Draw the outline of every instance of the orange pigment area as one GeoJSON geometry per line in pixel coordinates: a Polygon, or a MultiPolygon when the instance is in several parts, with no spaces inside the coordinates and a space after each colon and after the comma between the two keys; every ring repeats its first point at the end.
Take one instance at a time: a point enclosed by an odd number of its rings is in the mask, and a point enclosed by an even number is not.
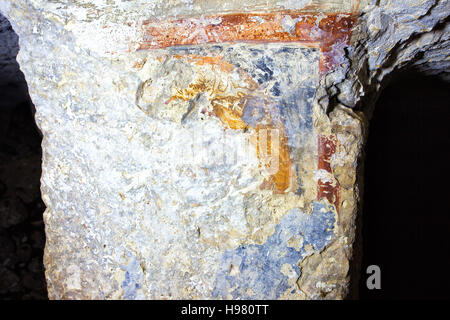
{"type": "MultiPolygon", "coordinates": [[[[238,71],[246,84],[245,88],[243,87],[234,94],[230,94],[227,90],[226,86],[219,85],[213,81],[209,81],[204,77],[199,77],[199,80],[190,84],[186,89],[180,90],[170,98],[168,102],[178,99],[188,101],[195,98],[198,93],[208,92],[213,111],[208,114],[213,115],[219,118],[221,122],[232,129],[241,130],[247,129],[251,127],[256,130],[256,137],[250,140],[256,146],[258,158],[261,166],[269,167],[270,165],[265,157],[271,158],[272,154],[270,129],[277,129],[279,133],[279,146],[278,150],[279,156],[278,160],[279,162],[278,170],[267,178],[260,188],[269,189],[276,193],[283,193],[290,187],[291,183],[295,183],[295,171],[291,169],[292,165],[288,144],[288,140],[285,131],[283,123],[279,121],[275,122],[271,117],[271,110],[275,105],[268,103],[262,103],[265,116],[255,127],[250,126],[245,122],[242,119],[247,103],[250,99],[255,98],[253,95],[258,86],[251,77],[239,68],[238,71]],[[261,151],[260,133],[264,128],[267,132],[266,147],[265,152],[261,151]]],[[[183,58],[194,64],[202,65],[209,64],[217,67],[223,72],[229,72],[234,71],[235,66],[225,61],[219,56],[215,57],[191,55],[184,56],[173,56],[179,59],[183,58]]],[[[236,84],[233,84],[234,87],[240,87],[236,84]]],[[[267,101],[264,99],[258,99],[262,101],[267,101]]]]}
{"type": "MultiPolygon", "coordinates": [[[[258,142],[256,145],[258,158],[259,158],[261,163],[262,153],[259,140],[261,136],[260,131],[261,129],[278,129],[280,133],[279,138],[280,139],[278,159],[279,163],[278,171],[263,182],[260,189],[266,189],[264,188],[272,189],[276,193],[284,193],[290,186],[295,184],[295,172],[292,168],[292,162],[288,145],[288,140],[285,133],[283,124],[275,127],[269,126],[258,126],[257,130],[258,142]]],[[[270,159],[272,155],[271,142],[272,142],[271,131],[268,130],[265,149],[270,159]]],[[[263,163],[268,168],[270,164],[263,163]]]]}

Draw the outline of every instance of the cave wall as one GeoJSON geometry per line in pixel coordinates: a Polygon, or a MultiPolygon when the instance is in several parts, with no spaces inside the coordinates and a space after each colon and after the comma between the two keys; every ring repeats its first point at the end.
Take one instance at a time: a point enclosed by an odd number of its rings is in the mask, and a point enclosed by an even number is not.
{"type": "Polygon", "coordinates": [[[359,164],[373,102],[391,72],[410,66],[445,77],[449,73],[445,54],[448,47],[448,1],[286,1],[134,1],[52,1],[27,0],[19,3],[0,0],[0,7],[20,37],[19,63],[25,75],[36,110],[36,121],[44,136],[43,149],[42,197],[47,206],[45,218],[47,240],[44,261],[50,299],[135,299],[164,298],[209,299],[342,299],[348,294],[360,196],[359,164]]]}

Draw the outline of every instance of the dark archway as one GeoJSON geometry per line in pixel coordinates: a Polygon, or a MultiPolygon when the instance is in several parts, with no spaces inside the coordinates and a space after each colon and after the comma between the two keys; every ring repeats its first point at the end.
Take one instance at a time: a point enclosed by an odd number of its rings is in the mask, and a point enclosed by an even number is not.
{"type": "Polygon", "coordinates": [[[450,211],[449,186],[450,178],[449,169],[450,159],[449,144],[450,122],[450,85],[436,77],[429,77],[411,72],[404,72],[392,82],[382,93],[377,103],[370,124],[370,130],[365,152],[364,196],[362,233],[363,253],[361,276],[359,292],[361,299],[415,299],[450,298],[450,211]],[[366,268],[373,263],[381,268],[381,290],[367,290],[366,285],[366,268]]]}
{"type": "Polygon", "coordinates": [[[42,138],[33,118],[34,108],[29,97],[26,82],[15,59],[19,49],[18,38],[6,18],[0,14],[0,300],[8,299],[46,299],[47,296],[42,258],[45,241],[43,217],[45,206],[41,199],[40,188],[41,164],[41,144],[42,138]]]}

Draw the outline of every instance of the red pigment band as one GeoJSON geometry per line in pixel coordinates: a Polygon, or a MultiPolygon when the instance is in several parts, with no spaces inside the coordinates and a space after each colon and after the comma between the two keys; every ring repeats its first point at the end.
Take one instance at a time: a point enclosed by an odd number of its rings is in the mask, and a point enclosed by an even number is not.
{"type": "Polygon", "coordinates": [[[153,49],[184,45],[196,45],[212,43],[237,42],[253,42],[257,43],[274,42],[294,42],[301,43],[306,46],[319,47],[321,51],[320,64],[321,74],[333,69],[339,62],[344,53],[343,48],[349,44],[352,29],[357,17],[351,13],[329,13],[331,14],[290,12],[252,13],[240,13],[208,16],[199,18],[186,18],[163,21],[156,20],[146,21],[143,25],[144,38],[139,45],[139,49],[153,49]]]}
{"type": "MultiPolygon", "coordinates": [[[[318,140],[318,153],[319,155],[318,168],[326,171],[332,173],[331,163],[331,159],[332,155],[336,152],[337,142],[337,138],[333,135],[327,136],[319,135],[318,140]]],[[[340,192],[340,187],[337,181],[334,183],[327,181],[323,181],[319,179],[318,182],[318,193],[317,197],[319,200],[325,198],[331,203],[335,205],[337,212],[339,212],[339,208],[340,202],[339,198],[340,192]]]]}

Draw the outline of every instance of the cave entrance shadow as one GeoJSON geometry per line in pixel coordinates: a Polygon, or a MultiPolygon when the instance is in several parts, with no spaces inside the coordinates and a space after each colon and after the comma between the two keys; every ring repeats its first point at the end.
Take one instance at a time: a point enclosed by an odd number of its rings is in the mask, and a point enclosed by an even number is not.
{"type": "Polygon", "coordinates": [[[42,155],[41,144],[42,138],[34,120],[34,107],[29,96],[26,82],[17,62],[16,57],[19,49],[18,38],[7,19],[0,14],[0,300],[23,299],[47,299],[47,294],[43,263],[43,253],[45,242],[45,237],[43,217],[45,206],[41,198],[40,188],[41,162],[42,155]]]}
{"type": "Polygon", "coordinates": [[[436,77],[429,77],[412,72],[404,72],[392,82],[382,93],[375,107],[365,151],[364,198],[362,221],[362,239],[363,253],[359,293],[360,299],[450,299],[450,212],[449,189],[450,177],[449,173],[450,155],[449,151],[450,111],[449,99],[450,85],[436,77]],[[381,290],[368,290],[366,286],[366,270],[369,265],[378,265],[381,270],[381,290]]]}

